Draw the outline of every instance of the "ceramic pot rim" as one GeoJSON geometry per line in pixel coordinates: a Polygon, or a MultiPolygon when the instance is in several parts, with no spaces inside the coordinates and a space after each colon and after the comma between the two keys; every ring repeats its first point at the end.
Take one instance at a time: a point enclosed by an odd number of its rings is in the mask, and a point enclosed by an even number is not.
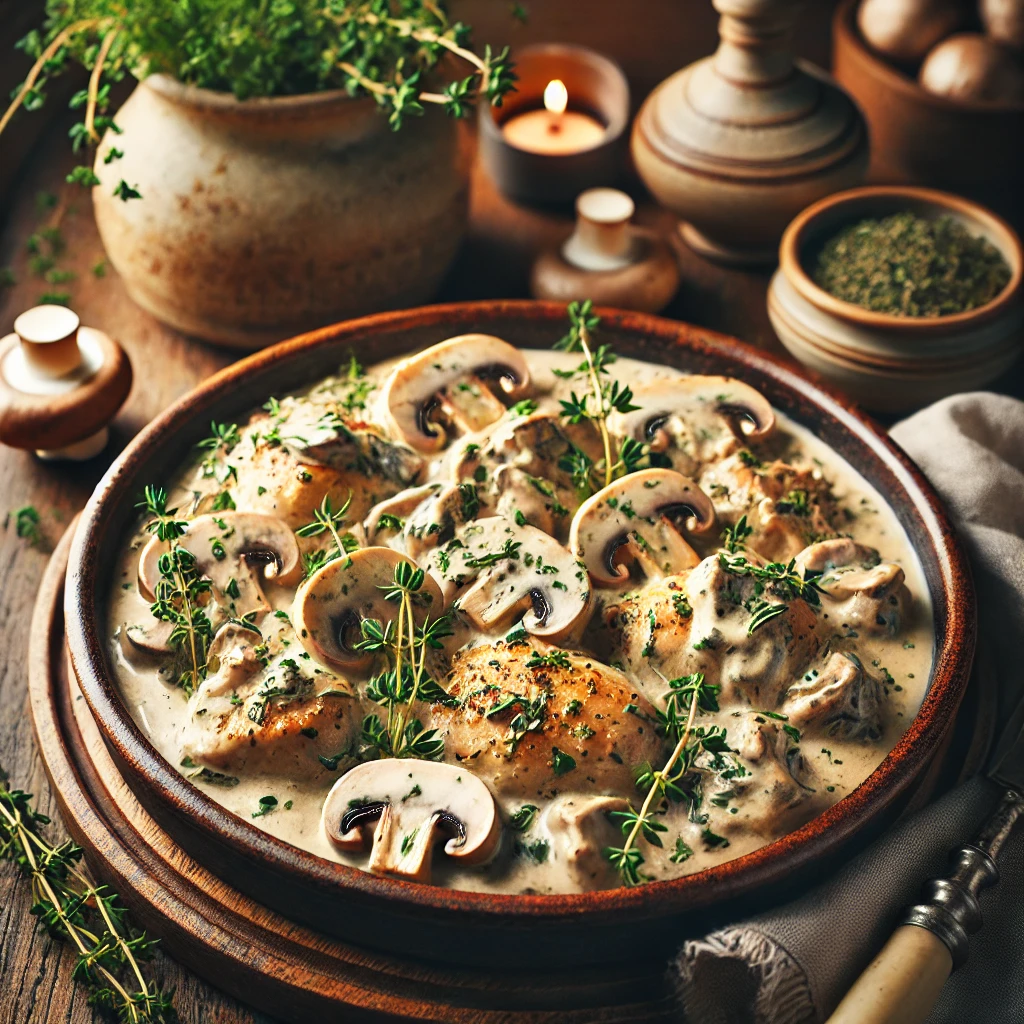
{"type": "Polygon", "coordinates": [[[938,496],[908,456],[872,421],[845,398],[781,360],[729,337],[701,329],[699,338],[683,339],[681,325],[662,318],[610,309],[597,310],[611,330],[620,329],[703,354],[731,360],[803,400],[853,436],[866,455],[879,461],[905,495],[934,547],[939,578],[933,583],[946,611],[945,627],[937,637],[931,683],[921,708],[891,752],[857,789],[801,828],[750,854],[683,878],[578,894],[529,895],[468,892],[381,877],[321,858],[275,838],[228,811],[182,776],[150,743],[126,707],[107,668],[107,644],[97,620],[106,595],[98,593],[100,538],[111,511],[128,499],[118,478],[128,478],[167,443],[164,439],[194,420],[199,409],[231,392],[237,380],[321,350],[344,352],[346,345],[377,332],[426,327],[487,329],[490,320],[516,317],[550,323],[553,338],[562,326],[564,307],[562,303],[514,300],[448,304],[370,316],[314,331],[256,353],[213,375],[150,422],[113,462],[86,505],[71,547],[65,594],[66,637],[74,673],[115,760],[146,780],[147,791],[166,814],[175,814],[217,844],[244,852],[287,880],[329,892],[338,889],[367,908],[387,900],[424,919],[453,914],[461,921],[502,921],[513,925],[590,913],[592,920],[654,920],[733,897],[783,880],[842,845],[904,793],[936,751],[953,719],[968,681],[976,630],[974,596],[968,563],[938,496]]]}
{"type": "MultiPolygon", "coordinates": [[[[827,196],[803,210],[787,227],[780,242],[779,255],[780,268],[799,295],[820,311],[862,328],[877,329],[899,334],[944,333],[973,327],[999,317],[1020,298],[1024,281],[1024,250],[1014,229],[999,216],[969,199],[942,191],[914,186],[881,185],[860,187],[827,196]],[[943,316],[905,317],[876,312],[837,298],[818,286],[804,268],[803,255],[805,244],[823,216],[845,207],[850,211],[846,223],[871,215],[873,205],[889,208],[893,199],[946,211],[983,223],[1002,243],[993,241],[1010,267],[1011,277],[1005,288],[986,304],[965,312],[943,316]]],[[[838,218],[834,230],[838,230],[844,218],[838,218]]]]}
{"type": "Polygon", "coordinates": [[[964,114],[1024,114],[1024,103],[1013,104],[996,101],[974,100],[956,100],[930,92],[919,85],[917,81],[874,52],[863,38],[856,24],[856,10],[861,0],[843,0],[837,8],[833,17],[833,31],[835,35],[841,34],[857,55],[860,60],[871,65],[872,73],[885,83],[886,87],[918,102],[946,111],[964,114]]]}

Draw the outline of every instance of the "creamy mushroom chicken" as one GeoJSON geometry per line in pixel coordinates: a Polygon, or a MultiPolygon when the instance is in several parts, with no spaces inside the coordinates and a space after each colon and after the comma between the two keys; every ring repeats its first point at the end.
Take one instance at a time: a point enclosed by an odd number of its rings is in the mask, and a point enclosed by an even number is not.
{"type": "Polygon", "coordinates": [[[907,538],[877,493],[842,460],[737,379],[697,376],[600,353],[596,374],[579,353],[519,351],[498,338],[470,334],[364,373],[356,364],[299,395],[277,396],[239,425],[219,424],[164,495],[151,488],[148,512],[124,552],[110,609],[112,648],[124,696],[151,741],[183,774],[231,811],[301,848],[379,873],[468,889],[545,893],[602,888],[691,873],[754,850],[798,827],[853,790],[889,751],[916,713],[929,677],[932,641],[925,586],[907,538]]]}

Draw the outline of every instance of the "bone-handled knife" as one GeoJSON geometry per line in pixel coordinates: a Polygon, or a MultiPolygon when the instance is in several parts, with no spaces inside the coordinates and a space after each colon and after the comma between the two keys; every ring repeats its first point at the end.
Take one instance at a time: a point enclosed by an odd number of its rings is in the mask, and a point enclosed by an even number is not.
{"type": "Polygon", "coordinates": [[[949,876],[925,883],[920,902],[906,909],[896,930],[873,962],[867,967],[828,1020],[827,1024],[918,1024],[928,1018],[950,973],[967,959],[969,936],[981,928],[982,916],[977,897],[981,890],[999,882],[997,859],[1017,821],[1024,813],[1024,704],[1022,700],[997,742],[985,774],[1005,790],[997,807],[972,842],[951,851],[949,876]]]}

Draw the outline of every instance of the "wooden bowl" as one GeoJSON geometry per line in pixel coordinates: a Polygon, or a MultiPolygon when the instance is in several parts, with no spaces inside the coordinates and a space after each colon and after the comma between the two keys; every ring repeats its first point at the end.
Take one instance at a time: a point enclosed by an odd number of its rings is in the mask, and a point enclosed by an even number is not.
{"type": "Polygon", "coordinates": [[[1024,105],[955,101],[927,92],[912,77],[872,51],[861,36],[856,25],[857,0],[844,0],[835,11],[833,23],[833,75],[860,107],[869,127],[871,153],[868,182],[911,184],[948,188],[990,205],[1018,227],[1024,226],[1024,196],[1019,184],[1024,178],[1024,105]]]}
{"type": "Polygon", "coordinates": [[[810,206],[789,224],[779,248],[779,267],[769,287],[768,313],[779,339],[796,358],[844,390],[868,409],[890,413],[905,412],[951,394],[983,387],[1006,370],[1018,356],[1022,347],[1024,250],[1016,233],[1006,222],[974,202],[940,191],[904,186],[874,186],[837,193],[810,206]],[[907,210],[924,217],[953,216],[974,235],[986,238],[1002,253],[1012,272],[1006,288],[987,304],[964,313],[935,317],[903,317],[875,312],[837,298],[815,284],[809,272],[822,246],[846,225],[865,218],[880,217],[907,210]]]}
{"type": "Polygon", "coordinates": [[[296,921],[360,945],[442,962],[508,968],[531,965],[555,972],[576,964],[596,964],[669,955],[687,931],[705,930],[723,913],[747,912],[780,900],[818,879],[892,820],[912,796],[947,735],[967,684],[975,640],[975,607],[968,566],[953,529],[934,492],[905,454],[883,432],[845,401],[761,352],[722,335],[644,314],[602,310],[602,337],[621,353],[702,373],[736,375],[762,391],[777,408],[813,431],[865,476],[890,501],[920,557],[934,608],[936,644],[932,679],[920,712],[880,767],[855,791],[803,828],[748,856],[678,880],[576,895],[497,895],[455,891],[374,876],[291,847],[223,809],[157,754],[123,703],[111,668],[103,612],[117,550],[137,514],[134,506],[145,483],[166,479],[207,431],[210,420],[231,421],[267,399],[332,373],[352,349],[365,361],[388,358],[470,330],[494,333],[524,347],[548,348],[564,331],[564,307],[555,303],[498,301],[438,306],[360,319],[301,336],[233,364],[178,401],[140,433],[105,474],[84,511],[71,551],[65,599],[68,645],[75,673],[118,768],[145,808],[188,853],[247,895],[296,921]]]}

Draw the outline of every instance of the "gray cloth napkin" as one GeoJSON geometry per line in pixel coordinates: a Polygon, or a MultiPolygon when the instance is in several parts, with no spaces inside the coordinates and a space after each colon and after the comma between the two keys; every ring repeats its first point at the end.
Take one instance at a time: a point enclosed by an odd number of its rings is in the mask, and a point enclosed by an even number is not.
{"type": "MultiPolygon", "coordinates": [[[[962,784],[899,825],[845,867],[834,879],[786,906],[686,943],[669,969],[684,1019],[691,1024],[812,1024],[824,1020],[888,938],[903,907],[916,900],[925,879],[946,873],[949,848],[968,840],[998,800],[998,788],[981,777],[962,784]]],[[[948,398],[896,425],[891,435],[915,459],[945,501],[968,549],[975,577],[980,619],[979,653],[971,686],[994,687],[1000,724],[1024,691],[1024,409],[1024,403],[985,392],[948,398]]],[[[999,1024],[1024,1021],[1024,825],[1011,839],[1000,861],[1001,883],[981,896],[985,927],[971,940],[969,961],[950,978],[928,1024],[962,1024],[977,1021],[999,1024]]]]}

